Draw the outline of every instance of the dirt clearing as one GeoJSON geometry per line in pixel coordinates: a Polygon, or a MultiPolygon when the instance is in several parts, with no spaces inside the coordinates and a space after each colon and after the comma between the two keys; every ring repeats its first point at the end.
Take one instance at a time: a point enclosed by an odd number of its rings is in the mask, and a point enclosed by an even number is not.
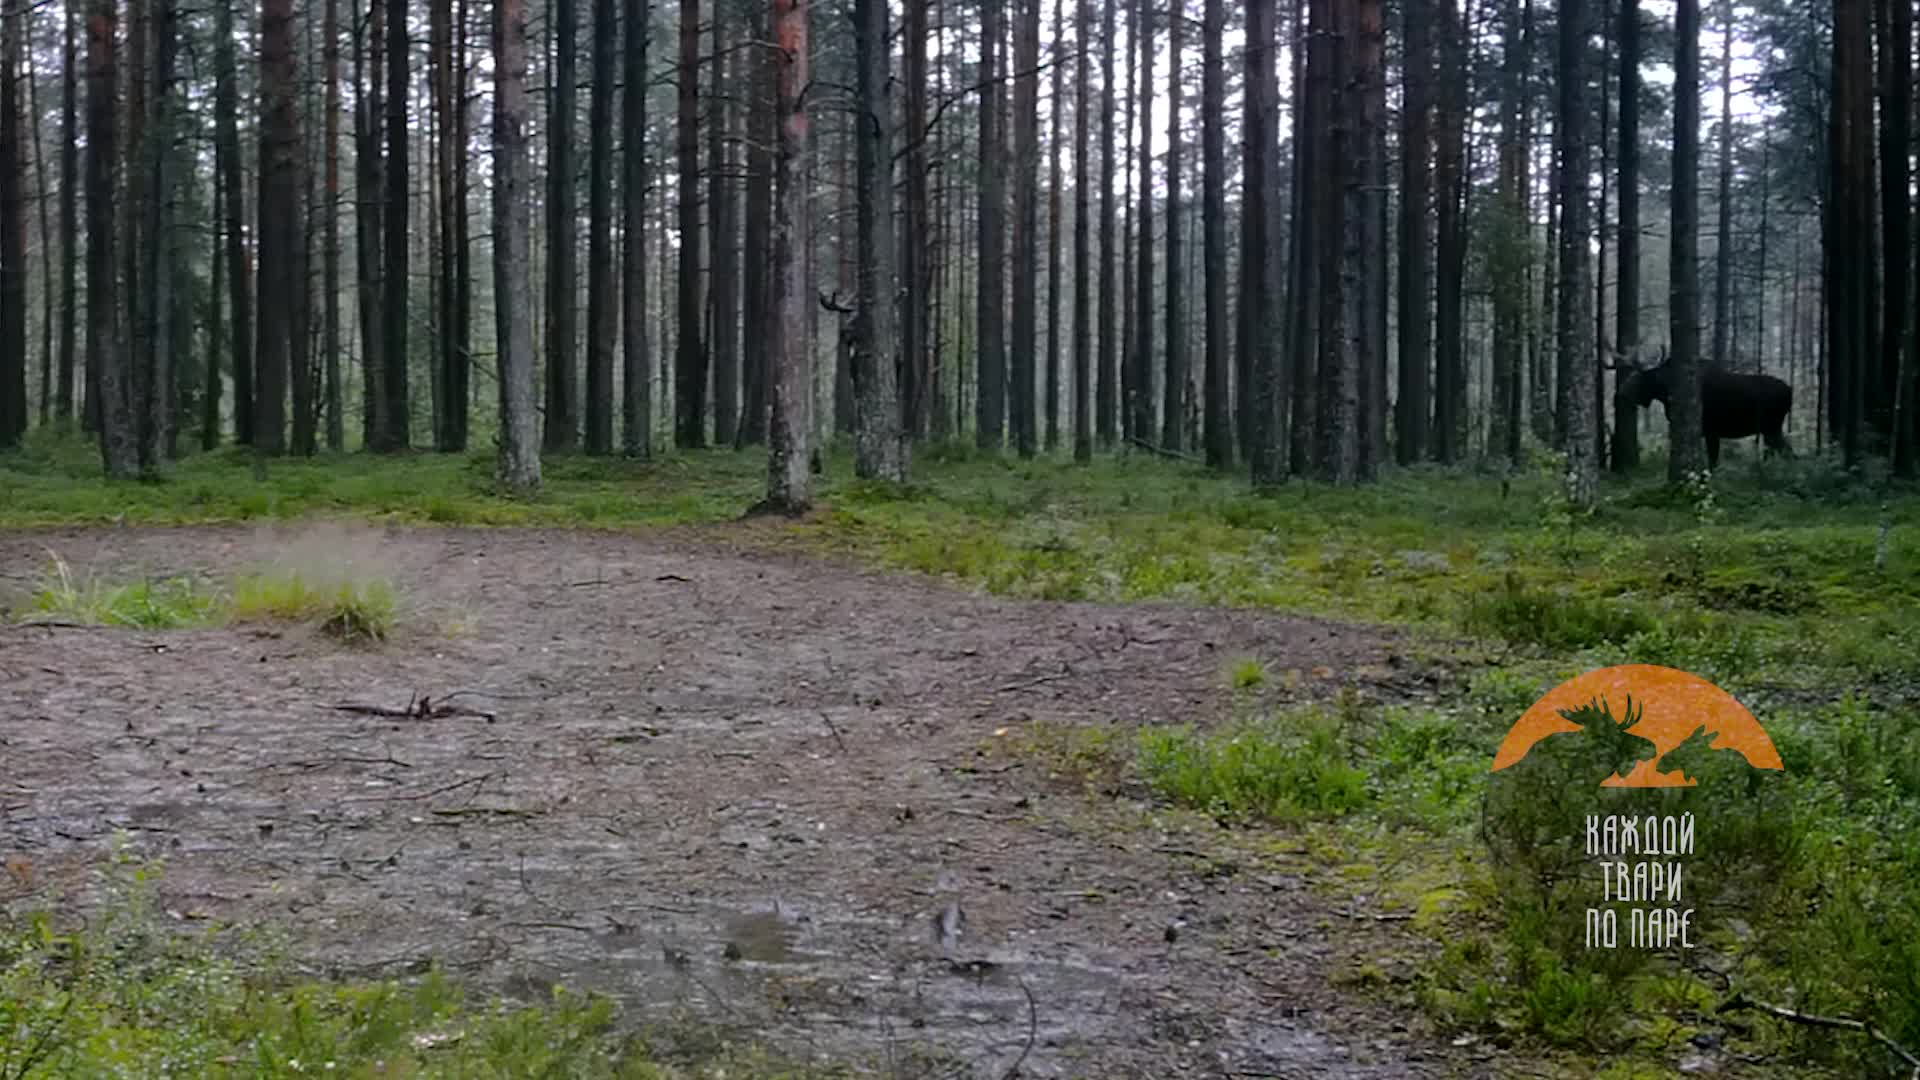
{"type": "Polygon", "coordinates": [[[743,1030],[788,1054],[898,1064],[919,1053],[976,1076],[1405,1076],[1503,1073],[1413,1032],[1417,1021],[1344,996],[1327,982],[1345,927],[1311,890],[1245,874],[1209,874],[1154,830],[1107,828],[1100,803],[1048,780],[1038,762],[992,751],[998,732],[1038,720],[1094,724],[1204,720],[1227,707],[1222,671],[1233,657],[1258,656],[1277,669],[1352,671],[1383,662],[1391,645],[1374,631],[1317,621],[1208,610],[1010,602],[799,558],[738,553],[690,539],[589,532],[412,530],[316,525],[282,533],[248,528],[0,532],[0,591],[23,592],[56,552],[78,572],[117,582],[195,573],[219,580],[262,565],[387,578],[402,597],[398,630],[376,649],[345,648],[307,627],[164,631],[0,627],[0,850],[54,880],[57,868],[99,858],[117,833],[165,864],[158,900],[179,918],[278,928],[311,970],[358,976],[405,974],[433,960],[472,982],[527,996],[555,982],[612,993],[639,1023],[689,1018],[743,1030]]]}

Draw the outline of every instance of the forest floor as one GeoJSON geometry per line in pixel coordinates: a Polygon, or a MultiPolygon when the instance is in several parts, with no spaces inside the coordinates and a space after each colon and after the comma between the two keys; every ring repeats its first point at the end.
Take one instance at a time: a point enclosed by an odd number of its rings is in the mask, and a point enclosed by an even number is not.
{"type": "MultiPolygon", "coordinates": [[[[1255,495],[1240,477],[1135,457],[1027,461],[928,447],[908,488],[861,484],[831,455],[814,516],[740,521],[764,484],[762,455],[686,453],[643,462],[557,456],[537,500],[499,499],[486,453],[274,461],[262,476],[244,449],[190,456],[162,483],[104,483],[85,443],[47,438],[0,462],[0,1031],[53,1032],[83,1076],[165,1059],[177,1075],[291,1076],[334,1054],[352,1075],[525,1075],[656,1077],[1179,1076],[1905,1076],[1920,1041],[1920,491],[1819,455],[1763,463],[1733,447],[1710,484],[1668,487],[1660,463],[1608,483],[1590,515],[1559,500],[1555,465],[1400,469],[1355,490],[1303,483],[1255,495]],[[1764,805],[1752,788],[1691,788],[1704,814],[1706,940],[1685,956],[1585,949],[1576,910],[1598,885],[1556,869],[1572,825],[1532,861],[1491,858],[1488,763],[1508,725],[1551,686],[1589,669],[1629,662],[1681,667],[1722,685],[1760,718],[1787,766],[1764,805]],[[1878,1037],[1726,1011],[1749,998],[1873,1024],[1878,1037]],[[618,1015],[555,994],[558,985],[612,996],[618,1015]],[[382,632],[380,642],[348,645],[328,628],[382,632]],[[152,1029],[173,1034],[169,1057],[140,1042],[152,1029]],[[449,1004],[448,987],[471,987],[484,1006],[449,1004]],[[156,940],[209,947],[155,957],[156,940]]],[[[0,1037],[0,1077],[24,1072],[0,1037]]]]}
{"type": "Polygon", "coordinates": [[[218,579],[252,567],[384,575],[405,598],[391,640],[372,648],[343,645],[306,626],[166,630],[14,626],[0,629],[0,789],[6,850],[50,888],[78,887],[119,832],[137,856],[164,860],[154,903],[180,920],[278,928],[303,966],[329,976],[380,977],[438,966],[536,1000],[551,983],[611,994],[644,1022],[698,1021],[750,1032],[786,1053],[894,1065],[920,1055],[982,1076],[1395,1076],[1503,1074],[1500,1051],[1436,1041],[1418,1019],[1340,991],[1328,978],[1394,930],[1360,897],[1311,887],[1336,870],[1303,851],[1242,874],[1197,851],[1192,829],[1128,800],[1091,800],[1017,747],[1035,722],[1109,726],[1205,720],[1226,710],[1225,667],[1235,656],[1312,674],[1302,694],[1405,678],[1395,638],[1377,629],[1243,611],[992,600],[929,581],[776,554],[725,552],[725,537],[542,531],[317,526],[65,529],[0,532],[0,567],[32,568],[56,552],[73,574],[107,580],[218,579]]]}

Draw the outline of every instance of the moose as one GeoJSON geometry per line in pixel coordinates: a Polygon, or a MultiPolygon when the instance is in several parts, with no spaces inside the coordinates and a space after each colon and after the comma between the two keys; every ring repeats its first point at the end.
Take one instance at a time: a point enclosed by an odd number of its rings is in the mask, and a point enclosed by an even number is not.
{"type": "MultiPolygon", "coordinates": [[[[1792,404],[1792,388],[1785,382],[1772,376],[1705,369],[1699,373],[1702,426],[1710,468],[1717,468],[1721,439],[1761,435],[1768,455],[1777,452],[1791,456],[1792,450],[1782,428],[1792,404]]],[[[1615,408],[1646,407],[1656,399],[1668,410],[1676,372],[1664,347],[1656,364],[1644,367],[1625,357],[1608,366],[1620,373],[1615,395],[1615,408]]]]}

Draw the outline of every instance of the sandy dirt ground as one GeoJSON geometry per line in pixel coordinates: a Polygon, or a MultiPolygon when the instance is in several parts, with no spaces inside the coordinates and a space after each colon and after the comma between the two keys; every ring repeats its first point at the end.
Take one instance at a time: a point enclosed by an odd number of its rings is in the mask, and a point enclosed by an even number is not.
{"type": "Polygon", "coordinates": [[[1385,1077],[1511,1075],[1513,1063],[1424,1034],[1418,1018],[1341,992],[1329,978],[1357,935],[1394,932],[1345,920],[1297,877],[1224,871],[1116,804],[1049,777],[1039,759],[996,749],[1036,721],[1108,725],[1217,719],[1229,708],[1222,671],[1234,657],[1258,656],[1274,668],[1348,673],[1382,666],[1394,643],[1376,630],[1246,612],[1017,602],[692,535],[399,529],[322,524],[293,527],[0,531],[0,591],[27,589],[57,552],[77,576],[116,581],[191,573],[220,582],[255,566],[389,579],[401,595],[400,628],[384,646],[347,648],[304,626],[162,631],[0,627],[0,853],[33,867],[42,896],[102,857],[116,834],[164,863],[158,902],[182,922],[275,928],[310,971],[351,976],[401,975],[433,963],[483,986],[531,997],[556,982],[612,993],[637,1023],[722,1024],[796,1056],[862,1061],[883,1072],[993,1076],[1385,1077]]]}

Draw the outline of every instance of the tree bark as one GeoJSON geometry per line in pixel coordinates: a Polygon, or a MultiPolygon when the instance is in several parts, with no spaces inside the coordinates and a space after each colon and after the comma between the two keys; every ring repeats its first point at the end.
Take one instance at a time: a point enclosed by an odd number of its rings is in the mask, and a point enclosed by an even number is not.
{"type": "MultiPolygon", "coordinates": [[[[1640,218],[1639,209],[1641,20],[1638,0],[1621,0],[1619,32],[1619,85],[1620,107],[1618,165],[1619,171],[1617,312],[1615,337],[1616,361],[1638,362],[1640,342],[1640,218]]],[[[1611,460],[1614,473],[1626,474],[1639,467],[1639,408],[1629,402],[1616,400],[1611,460]]]]}
{"type": "Polygon", "coordinates": [[[1091,0],[1081,0],[1076,10],[1074,41],[1076,55],[1073,164],[1074,184],[1073,230],[1072,391],[1073,459],[1082,464],[1090,462],[1093,448],[1093,353],[1092,296],[1094,289],[1091,246],[1092,232],[1090,192],[1094,181],[1089,171],[1089,153],[1093,118],[1089,107],[1090,97],[1093,12],[1091,0]]]}
{"type": "Polygon", "coordinates": [[[232,0],[217,0],[214,5],[215,127],[216,170],[221,174],[224,212],[226,279],[231,317],[231,361],[233,385],[233,409],[236,443],[249,446],[253,440],[253,349],[252,288],[253,280],[245,229],[245,188],[239,149],[232,0]]]}
{"type": "Polygon", "coordinates": [[[325,188],[323,274],[323,343],[327,424],[326,445],[335,454],[344,450],[344,390],[340,360],[342,346],[339,303],[339,241],[339,117],[341,105],[337,0],[326,0],[323,18],[323,60],[325,67],[325,188]]]}
{"type": "Polygon", "coordinates": [[[258,215],[260,319],[257,326],[257,377],[253,446],[261,455],[276,456],[286,451],[286,403],[292,371],[292,348],[298,169],[298,133],[295,115],[297,84],[292,1],[263,0],[261,22],[260,192],[257,204],[258,215]]]}
{"type": "Polygon", "coordinates": [[[1039,160],[1038,77],[1039,0],[1016,0],[1014,7],[1013,109],[1014,215],[1014,255],[1009,398],[1013,437],[1020,457],[1031,458],[1037,451],[1036,395],[1037,309],[1039,296],[1038,179],[1039,160]]]}
{"type": "Polygon", "coordinates": [[[117,325],[116,204],[112,180],[116,152],[116,117],[117,77],[115,0],[92,0],[88,10],[87,145],[86,149],[88,342],[89,363],[99,395],[98,418],[103,464],[109,478],[129,478],[138,471],[138,453],[127,391],[127,355],[117,325]]]}
{"type": "Polygon", "coordinates": [[[1247,28],[1244,53],[1246,91],[1243,96],[1241,251],[1239,271],[1242,326],[1237,359],[1240,377],[1242,442],[1256,487],[1277,485],[1285,478],[1287,466],[1283,413],[1285,367],[1276,346],[1277,284],[1268,274],[1273,264],[1270,197],[1277,189],[1277,92],[1274,37],[1276,20],[1275,0],[1250,0],[1247,6],[1247,28]]]}
{"type": "Polygon", "coordinates": [[[1431,363],[1430,248],[1430,170],[1432,105],[1430,96],[1433,74],[1431,12],[1435,0],[1404,0],[1402,7],[1405,41],[1403,106],[1401,112],[1401,174],[1398,343],[1399,351],[1398,396],[1396,403],[1396,459],[1406,466],[1424,458],[1429,442],[1429,374],[1431,363]]]}
{"type": "Polygon", "coordinates": [[[548,302],[545,394],[546,410],[542,444],[547,451],[569,452],[579,448],[582,403],[577,358],[577,167],[574,156],[577,74],[577,13],[574,0],[553,0],[554,60],[548,124],[549,135],[547,221],[548,302]]]}
{"type": "Polygon", "coordinates": [[[1677,0],[1675,28],[1674,130],[1670,254],[1670,320],[1671,360],[1670,395],[1666,404],[1670,433],[1669,481],[1678,484],[1706,468],[1699,393],[1698,225],[1699,68],[1699,0],[1677,0]]]}
{"type": "Polygon", "coordinates": [[[741,255],[737,243],[730,144],[732,140],[729,100],[732,93],[727,30],[719,3],[714,4],[712,98],[708,106],[710,291],[714,431],[715,445],[730,446],[736,442],[739,410],[739,297],[735,272],[741,255]]]}
{"type": "Polygon", "coordinates": [[[680,200],[678,210],[679,243],[678,318],[675,365],[675,444],[684,450],[706,445],[706,394],[708,374],[701,330],[702,308],[700,282],[702,240],[700,214],[698,85],[700,0],[680,0],[677,138],[680,200]]]}
{"type": "Polygon", "coordinates": [[[982,4],[981,97],[978,170],[979,182],[976,320],[978,328],[976,414],[976,443],[980,449],[998,451],[1005,437],[1007,384],[1004,346],[1004,228],[1005,196],[1002,185],[1001,91],[997,69],[1004,44],[1000,3],[982,4]]]}
{"type": "Polygon", "coordinates": [[[1503,11],[1501,122],[1497,203],[1499,207],[1498,230],[1495,240],[1494,336],[1492,354],[1494,392],[1489,427],[1489,455],[1505,458],[1514,468],[1522,464],[1522,370],[1526,353],[1527,268],[1531,249],[1527,147],[1523,124],[1526,55],[1522,45],[1520,4],[1515,0],[1505,0],[1503,11]]]}
{"type": "MultiPolygon", "coordinates": [[[[1060,408],[1062,385],[1061,315],[1062,273],[1062,170],[1061,166],[1063,105],[1065,95],[1064,14],[1069,0],[1055,0],[1052,43],[1051,120],[1048,209],[1048,274],[1047,351],[1044,410],[1045,426],[1044,447],[1050,452],[1057,450],[1060,442],[1060,408]]],[[[1035,0],[1035,41],[1036,63],[1038,54],[1037,4],[1035,0]]]]}
{"type": "Polygon", "coordinates": [[[894,273],[891,68],[888,0],[855,0],[858,111],[855,115],[858,253],[857,295],[853,329],[852,376],[855,400],[855,466],[858,477],[900,483],[906,480],[908,443],[901,426],[901,410],[898,398],[898,339],[895,320],[896,283],[894,273]]]}
{"type": "Polygon", "coordinates": [[[1562,0],[1560,12],[1558,110],[1555,129],[1560,141],[1561,188],[1564,200],[1559,240],[1559,290],[1556,337],[1566,379],[1561,388],[1561,406],[1565,419],[1565,496],[1570,504],[1583,509],[1592,506],[1597,496],[1596,425],[1592,395],[1594,354],[1592,309],[1593,295],[1589,253],[1589,175],[1590,147],[1588,139],[1585,62],[1591,44],[1588,22],[1588,0],[1562,0]]]}
{"type": "Polygon", "coordinates": [[[646,460],[652,454],[652,362],[647,324],[647,231],[646,192],[649,178],[646,160],[647,116],[647,52],[650,40],[647,0],[623,0],[624,42],[624,84],[628,88],[623,98],[622,210],[626,245],[622,299],[622,450],[627,457],[646,460]]]}
{"type": "MultiPolygon", "coordinates": [[[[1721,113],[1718,153],[1716,265],[1713,332],[1710,363],[1712,370],[1728,369],[1731,336],[1732,202],[1732,129],[1731,106],[1732,58],[1732,13],[1730,5],[1722,1],[1721,113]]],[[[1907,154],[1889,154],[1884,156],[1888,163],[1906,161],[1907,154]]],[[[1889,248],[1888,268],[1890,279],[1898,264],[1889,248]]],[[[1891,200],[1904,207],[1905,198],[1891,200]]]]}
{"type": "Polygon", "coordinates": [[[1202,218],[1205,307],[1205,442],[1208,465],[1225,471],[1233,467],[1234,445],[1232,398],[1232,370],[1229,359],[1227,293],[1228,267],[1225,197],[1225,67],[1222,40],[1225,21],[1223,0],[1205,0],[1203,19],[1203,68],[1202,137],[1203,177],[1202,218]]]}
{"type": "Polygon", "coordinates": [[[775,333],[771,345],[768,491],[762,509],[792,515],[804,514],[812,505],[811,476],[813,378],[806,263],[806,156],[808,120],[801,96],[808,82],[808,29],[804,0],[772,0],[772,22],[778,55],[774,101],[779,142],[775,165],[775,209],[770,297],[775,333]]]}
{"type": "Polygon", "coordinates": [[[590,118],[588,297],[588,339],[584,407],[586,452],[602,456],[613,452],[614,360],[619,315],[614,268],[615,248],[612,207],[615,74],[618,37],[616,0],[594,0],[590,118]]]}
{"type": "MultiPolygon", "coordinates": [[[[1101,448],[1110,449],[1115,445],[1119,354],[1120,317],[1118,270],[1120,254],[1116,246],[1116,208],[1115,195],[1116,163],[1115,130],[1116,109],[1114,65],[1119,51],[1115,15],[1116,3],[1102,3],[1101,33],[1104,44],[1099,118],[1101,146],[1099,249],[1099,290],[1100,302],[1097,384],[1094,405],[1096,434],[1101,448]]],[[[1082,125],[1095,122],[1083,112],[1081,118],[1082,125]]]]}
{"type": "Polygon", "coordinates": [[[1153,254],[1152,113],[1154,64],[1152,10],[1147,0],[1139,0],[1136,24],[1139,53],[1139,183],[1136,231],[1135,310],[1136,325],[1131,379],[1126,382],[1125,393],[1131,419],[1127,434],[1130,439],[1149,439],[1154,431],[1154,405],[1152,391],[1153,315],[1153,254]]]}
{"type": "Polygon", "coordinates": [[[384,124],[383,89],[385,0],[368,0],[367,42],[356,48],[356,82],[360,89],[356,106],[356,242],[358,311],[362,343],[363,416],[362,439],[367,449],[376,449],[388,425],[383,355],[384,311],[384,167],[380,134],[384,124]]]}
{"type": "Polygon", "coordinates": [[[1169,75],[1166,182],[1166,249],[1165,364],[1161,445],[1170,452],[1184,451],[1188,377],[1183,306],[1182,223],[1180,187],[1181,117],[1182,87],[1181,50],[1184,26],[1183,0],[1171,0],[1168,15],[1169,75]]]}
{"type": "Polygon", "coordinates": [[[386,170],[387,199],[383,217],[386,296],[383,305],[383,386],[386,425],[378,449],[388,452],[406,451],[410,445],[410,428],[408,328],[409,300],[409,162],[408,153],[409,43],[406,0],[390,0],[387,15],[386,95],[388,148],[386,170]]]}
{"type": "MultiPolygon", "coordinates": [[[[496,347],[500,419],[496,471],[497,483],[509,496],[524,497],[537,493],[541,483],[541,464],[535,430],[532,295],[528,250],[530,236],[527,67],[527,13],[524,0],[495,0],[493,34],[495,95],[493,124],[492,243],[494,267],[496,347]]],[[[628,0],[629,12],[644,0],[628,0]]]]}
{"type": "Polygon", "coordinates": [[[0,448],[17,446],[27,430],[29,413],[27,383],[25,226],[22,121],[18,90],[21,61],[24,13],[16,1],[5,4],[4,23],[0,30],[0,448]]]}
{"type": "Polygon", "coordinates": [[[933,371],[931,343],[931,305],[935,295],[930,258],[929,159],[927,150],[928,36],[927,0],[906,0],[903,44],[906,94],[904,109],[906,152],[905,198],[903,203],[900,272],[903,291],[899,386],[903,428],[909,439],[925,437],[928,429],[933,371]]]}
{"type": "MultiPolygon", "coordinates": [[[[746,253],[741,270],[742,344],[742,412],[736,440],[739,445],[762,444],[766,441],[768,398],[769,343],[772,335],[768,267],[763,254],[771,250],[773,153],[771,147],[776,135],[772,101],[773,63],[764,50],[756,50],[746,58],[748,95],[745,201],[742,250],[746,253]]],[[[752,24],[755,40],[767,39],[765,18],[757,15],[752,24]]]]}
{"type": "Polygon", "coordinates": [[[62,8],[63,43],[61,144],[60,157],[60,230],[62,238],[58,382],[55,409],[56,420],[69,425],[75,416],[77,349],[77,268],[80,239],[78,212],[78,58],[74,41],[75,5],[70,4],[62,8]]]}
{"type": "Polygon", "coordinates": [[[1466,32],[1457,0],[1440,0],[1436,8],[1439,18],[1439,91],[1436,106],[1436,142],[1437,256],[1435,280],[1435,418],[1432,432],[1434,457],[1445,464],[1461,460],[1466,453],[1467,376],[1464,343],[1464,292],[1467,244],[1465,142],[1469,98],[1466,32]]]}

